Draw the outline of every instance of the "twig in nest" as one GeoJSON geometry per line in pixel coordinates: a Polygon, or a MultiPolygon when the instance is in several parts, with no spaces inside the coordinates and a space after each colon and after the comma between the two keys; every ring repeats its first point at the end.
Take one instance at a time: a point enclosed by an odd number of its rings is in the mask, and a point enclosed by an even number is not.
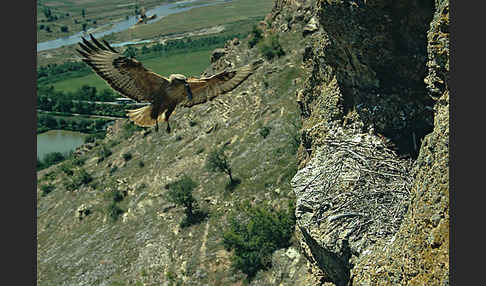
{"type": "Polygon", "coordinates": [[[338,219],[345,217],[351,217],[360,216],[364,216],[364,214],[358,213],[345,213],[341,214],[335,215],[328,217],[328,222],[331,222],[338,219]]]}

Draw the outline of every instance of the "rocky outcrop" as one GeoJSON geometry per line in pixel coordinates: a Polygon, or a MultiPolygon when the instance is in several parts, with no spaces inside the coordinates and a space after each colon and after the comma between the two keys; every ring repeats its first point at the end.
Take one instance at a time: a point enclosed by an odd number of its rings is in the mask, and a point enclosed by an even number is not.
{"type": "Polygon", "coordinates": [[[399,159],[394,152],[388,149],[382,139],[372,134],[363,134],[340,128],[336,128],[329,133],[323,146],[314,151],[314,155],[304,168],[300,169],[292,181],[292,186],[298,199],[297,203],[296,216],[301,239],[304,243],[302,249],[304,254],[309,260],[325,270],[325,281],[332,281],[339,285],[345,285],[349,282],[350,272],[360,255],[380,239],[388,238],[396,232],[407,209],[411,180],[409,176],[410,161],[399,159]]]}
{"type": "Polygon", "coordinates": [[[276,23],[272,26],[275,32],[293,31],[303,33],[307,40],[303,57],[303,65],[307,72],[303,89],[296,93],[302,116],[302,131],[299,155],[300,169],[292,181],[293,189],[297,197],[297,233],[303,252],[310,264],[310,269],[321,282],[339,285],[389,285],[403,284],[440,285],[447,282],[448,270],[448,122],[448,1],[283,1],[275,1],[271,17],[276,23]]]}
{"type": "Polygon", "coordinates": [[[294,247],[288,247],[290,248],[280,249],[274,252],[272,256],[272,268],[267,272],[260,272],[254,280],[250,284],[251,286],[290,285],[312,285],[313,283],[312,276],[307,275],[306,267],[306,258],[301,254],[299,250],[294,247]]]}
{"type": "Polygon", "coordinates": [[[424,138],[418,158],[415,163],[413,173],[414,180],[412,190],[412,195],[409,210],[400,228],[393,241],[376,246],[368,255],[363,257],[359,265],[353,271],[353,285],[399,284],[416,285],[449,285],[449,140],[449,50],[448,46],[449,38],[448,26],[449,22],[449,1],[435,1],[436,9],[428,34],[428,64],[429,71],[425,80],[430,95],[437,98],[434,108],[434,131],[424,138]]]}

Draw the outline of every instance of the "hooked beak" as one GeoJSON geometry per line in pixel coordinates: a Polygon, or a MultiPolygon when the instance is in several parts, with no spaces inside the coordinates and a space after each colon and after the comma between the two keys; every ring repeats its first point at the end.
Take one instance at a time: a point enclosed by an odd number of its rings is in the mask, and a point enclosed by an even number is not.
{"type": "Polygon", "coordinates": [[[193,97],[191,89],[188,83],[187,82],[184,84],[185,88],[186,94],[189,100],[192,101],[193,97]]]}

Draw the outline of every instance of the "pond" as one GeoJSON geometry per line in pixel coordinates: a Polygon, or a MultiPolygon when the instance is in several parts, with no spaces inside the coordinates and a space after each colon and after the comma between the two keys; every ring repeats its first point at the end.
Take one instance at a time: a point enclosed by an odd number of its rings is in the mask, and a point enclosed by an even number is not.
{"type": "Polygon", "coordinates": [[[56,152],[60,152],[63,154],[70,153],[68,152],[73,151],[78,147],[83,144],[85,138],[88,134],[79,132],[64,130],[51,130],[37,135],[37,159],[43,160],[45,155],[49,153],[56,152]]]}
{"type": "MultiPolygon", "coordinates": [[[[178,13],[189,10],[193,8],[213,5],[232,1],[230,0],[214,0],[208,3],[203,0],[192,0],[188,1],[181,1],[173,3],[165,4],[152,8],[154,9],[147,10],[146,15],[149,16],[156,14],[156,18],[147,22],[149,23],[155,22],[168,15],[178,13]]],[[[131,16],[126,20],[111,24],[107,24],[96,28],[97,31],[99,29],[103,31],[95,32],[87,31],[88,33],[92,33],[94,37],[101,38],[106,35],[126,30],[135,25],[138,20],[138,16],[131,16]]],[[[79,33],[65,37],[43,42],[37,44],[37,52],[58,48],[64,46],[75,44],[81,41],[81,36],[88,36],[86,32],[79,32],[79,33]]],[[[123,45],[134,44],[131,42],[123,42],[125,43],[114,44],[111,46],[116,47],[123,45]]]]}

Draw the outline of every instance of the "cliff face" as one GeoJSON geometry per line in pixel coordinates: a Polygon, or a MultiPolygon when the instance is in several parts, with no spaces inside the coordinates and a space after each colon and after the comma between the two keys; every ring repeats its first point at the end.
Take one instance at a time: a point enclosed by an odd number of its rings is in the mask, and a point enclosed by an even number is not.
{"type": "Polygon", "coordinates": [[[427,34],[428,42],[428,74],[425,79],[429,93],[437,99],[434,106],[434,130],[424,138],[420,150],[419,156],[414,164],[413,177],[414,179],[409,210],[393,242],[384,245],[383,249],[377,248],[362,259],[361,263],[353,272],[353,282],[357,285],[366,285],[375,284],[383,281],[396,284],[400,283],[414,285],[449,285],[449,110],[449,90],[448,86],[449,76],[449,5],[448,1],[435,1],[435,8],[434,16],[427,34]]]}
{"type": "Polygon", "coordinates": [[[301,147],[299,153],[299,170],[291,182],[297,198],[296,214],[298,221],[297,234],[304,254],[310,262],[311,270],[319,282],[339,285],[417,284],[438,285],[448,281],[448,101],[448,1],[283,1],[276,1],[271,16],[273,31],[301,33],[307,40],[303,55],[304,85],[296,94],[302,117],[301,147]]]}

